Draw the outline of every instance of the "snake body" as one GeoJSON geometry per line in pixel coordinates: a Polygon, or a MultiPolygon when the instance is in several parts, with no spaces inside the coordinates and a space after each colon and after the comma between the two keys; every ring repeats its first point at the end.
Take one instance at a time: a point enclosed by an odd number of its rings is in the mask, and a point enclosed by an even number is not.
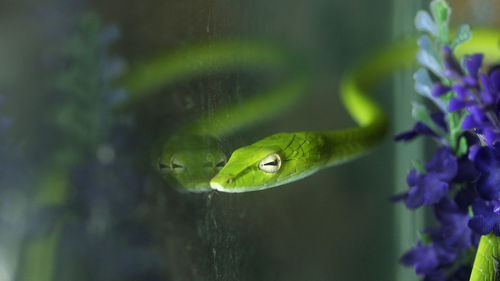
{"type": "Polygon", "coordinates": [[[315,131],[280,133],[265,138],[253,144],[235,150],[225,167],[210,181],[211,188],[226,192],[244,192],[269,188],[281,185],[304,178],[323,168],[342,163],[353,159],[372,149],[380,143],[386,134],[388,129],[387,117],[384,111],[367,93],[371,92],[381,79],[396,68],[412,63],[417,49],[413,41],[408,40],[382,49],[365,59],[362,63],[342,77],[340,90],[343,103],[360,127],[328,131],[315,131]]]}
{"type": "Polygon", "coordinates": [[[165,138],[161,151],[153,159],[153,165],[170,185],[181,191],[196,192],[205,192],[211,190],[209,182],[226,162],[227,158],[218,139],[239,129],[262,121],[278,114],[292,105],[304,94],[309,84],[310,76],[307,66],[299,56],[283,47],[265,42],[233,39],[201,43],[160,54],[135,66],[121,79],[132,97],[120,105],[119,110],[124,111],[133,106],[137,101],[149,96],[161,89],[181,81],[185,82],[208,74],[242,70],[263,74],[271,73],[280,77],[278,83],[263,90],[241,103],[221,107],[208,116],[201,116],[185,123],[172,135],[165,138]]]}
{"type": "MultiPolygon", "coordinates": [[[[230,42],[214,43],[181,49],[160,59],[156,59],[138,68],[126,77],[125,82],[133,95],[132,102],[137,98],[142,98],[153,89],[218,68],[248,67],[257,69],[269,66],[280,69],[291,68],[290,78],[281,85],[240,105],[227,107],[214,113],[210,118],[195,119],[179,129],[180,135],[195,138],[194,147],[185,146],[191,142],[176,136],[167,140],[160,158],[155,163],[160,171],[170,175],[181,166],[183,171],[198,173],[201,177],[192,175],[182,179],[182,188],[191,191],[205,191],[211,188],[224,192],[245,192],[266,189],[298,180],[310,175],[323,168],[349,161],[376,147],[383,139],[388,130],[387,116],[382,108],[368,95],[383,77],[400,67],[413,64],[417,49],[414,38],[379,50],[346,73],[341,80],[340,91],[343,104],[359,126],[352,128],[328,131],[306,131],[274,134],[250,145],[235,149],[227,163],[220,164],[223,157],[213,140],[238,128],[268,118],[294,103],[307,88],[308,76],[297,63],[278,49],[252,43],[230,42]],[[188,165],[204,165],[208,156],[213,169],[200,173],[188,165]],[[177,163],[180,152],[188,153],[183,163],[177,163]],[[198,147],[208,144],[205,150],[198,147]],[[187,156],[192,151],[196,156],[187,156]]],[[[491,233],[482,237],[474,263],[470,281],[490,281],[497,280],[500,251],[500,238],[491,233]]],[[[497,43],[500,32],[493,30],[475,30],[473,39],[461,45],[456,52],[459,56],[481,50],[487,62],[499,59],[497,43]]]]}
{"type": "Polygon", "coordinates": [[[470,281],[498,281],[498,268],[500,256],[500,237],[499,237],[492,233],[490,233],[481,237],[472,270],[470,281]]]}
{"type": "MultiPolygon", "coordinates": [[[[387,131],[387,117],[383,110],[369,95],[380,80],[395,70],[403,66],[413,64],[417,47],[414,39],[389,45],[375,52],[350,71],[346,72],[341,81],[340,90],[342,101],[352,117],[360,126],[352,128],[331,131],[280,133],[263,139],[253,144],[235,150],[226,165],[210,182],[211,188],[226,192],[245,192],[255,190],[260,190],[285,184],[305,177],[312,174],[320,169],[348,161],[370,150],[381,142],[387,131]]],[[[479,30],[474,32],[474,38],[457,49],[457,54],[466,54],[481,50],[484,54],[486,59],[491,61],[498,56],[496,40],[500,37],[498,31],[488,30],[479,30]]]]}

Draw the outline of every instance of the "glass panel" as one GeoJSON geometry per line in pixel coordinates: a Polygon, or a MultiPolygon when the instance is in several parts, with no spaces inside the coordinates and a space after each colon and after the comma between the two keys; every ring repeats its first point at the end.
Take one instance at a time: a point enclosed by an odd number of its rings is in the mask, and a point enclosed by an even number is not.
{"type": "MultiPolygon", "coordinates": [[[[234,1],[222,0],[148,1],[35,0],[29,1],[3,1],[0,5],[0,193],[0,280],[276,280],[394,280],[399,255],[416,236],[404,222],[423,220],[395,211],[388,199],[405,181],[401,173],[411,166],[406,152],[397,151],[389,136],[379,148],[357,160],[325,169],[298,181],[260,191],[233,193],[214,191],[209,182],[223,168],[233,151],[276,133],[332,130],[357,126],[338,97],[342,74],[358,63],[365,62],[363,56],[395,38],[412,32],[413,16],[421,3],[406,6],[396,1],[297,1],[234,1]]],[[[373,93],[399,130],[410,124],[408,99],[398,99],[398,92],[412,93],[412,80],[393,88],[388,78],[373,93]]],[[[470,1],[456,1],[456,20],[471,19],[485,24],[497,20],[494,16],[483,18],[484,11],[470,1]]],[[[251,167],[273,173],[292,158],[270,158],[251,167]]],[[[423,153],[420,143],[413,153],[423,153]]],[[[251,152],[248,157],[266,156],[251,152]]],[[[493,1],[481,0],[487,5],[495,5],[493,1]]],[[[410,276],[407,271],[396,276],[410,276]]]]}

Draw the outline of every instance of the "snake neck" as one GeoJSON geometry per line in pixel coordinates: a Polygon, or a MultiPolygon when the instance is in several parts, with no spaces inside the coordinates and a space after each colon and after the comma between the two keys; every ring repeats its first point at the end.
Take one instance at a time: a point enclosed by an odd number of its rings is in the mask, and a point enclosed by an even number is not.
{"type": "Polygon", "coordinates": [[[319,132],[322,136],[328,150],[324,155],[324,160],[327,166],[330,166],[354,159],[368,152],[378,145],[384,138],[388,130],[388,122],[386,116],[382,116],[370,125],[334,131],[319,132]]]}
{"type": "Polygon", "coordinates": [[[344,75],[341,81],[340,89],[342,101],[353,119],[358,123],[359,127],[332,131],[328,131],[321,133],[326,143],[329,150],[325,155],[325,161],[328,166],[338,164],[359,157],[379,144],[384,138],[388,131],[388,119],[384,111],[369,94],[373,91],[377,84],[384,78],[388,77],[394,70],[411,63],[416,49],[415,44],[411,41],[406,41],[380,50],[370,57],[365,60],[363,65],[361,65],[344,75]]]}

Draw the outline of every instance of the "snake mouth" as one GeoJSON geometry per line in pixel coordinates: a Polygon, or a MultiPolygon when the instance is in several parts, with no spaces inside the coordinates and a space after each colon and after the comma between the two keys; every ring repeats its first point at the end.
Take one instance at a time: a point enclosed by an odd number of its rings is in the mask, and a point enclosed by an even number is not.
{"type": "Polygon", "coordinates": [[[211,179],[210,183],[210,187],[219,191],[228,192],[229,188],[228,187],[232,182],[233,181],[233,177],[229,175],[222,176],[218,175],[211,179]]]}
{"type": "Polygon", "coordinates": [[[265,185],[255,186],[241,186],[235,187],[230,186],[234,179],[234,175],[216,175],[210,182],[210,186],[212,190],[215,190],[226,193],[244,193],[254,191],[258,191],[263,190],[268,188],[270,187],[265,185]]]}

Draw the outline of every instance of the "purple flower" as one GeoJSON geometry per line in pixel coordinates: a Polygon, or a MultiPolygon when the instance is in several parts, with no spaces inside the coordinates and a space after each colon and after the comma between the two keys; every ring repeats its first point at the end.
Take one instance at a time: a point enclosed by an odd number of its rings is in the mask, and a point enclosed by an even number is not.
{"type": "MultiPolygon", "coordinates": [[[[497,104],[499,103],[499,98],[498,93],[500,86],[500,70],[492,70],[489,77],[484,74],[480,73],[482,88],[476,86],[474,91],[475,95],[471,90],[468,95],[459,98],[461,102],[466,103],[467,109],[470,115],[466,117],[462,125],[462,129],[475,129],[484,135],[488,144],[490,144],[499,139],[500,135],[499,131],[500,127],[497,104]]],[[[450,107],[452,106],[450,100],[450,107]]]]}
{"type": "Polygon", "coordinates": [[[452,112],[457,111],[463,109],[467,106],[470,106],[474,104],[469,101],[458,97],[455,97],[450,100],[448,108],[448,111],[452,112]]]}
{"type": "Polygon", "coordinates": [[[455,196],[454,200],[458,207],[464,211],[468,211],[468,208],[477,197],[477,195],[474,186],[470,185],[468,185],[464,188],[463,188],[456,193],[455,196]]]}
{"type": "Polygon", "coordinates": [[[480,129],[486,127],[488,127],[488,119],[486,115],[479,106],[472,105],[468,107],[469,114],[470,112],[471,114],[465,117],[463,122],[461,126],[461,128],[465,130],[476,129],[476,128],[480,129]]]}
{"type": "Polygon", "coordinates": [[[427,244],[423,245],[419,240],[417,245],[402,256],[400,260],[401,263],[407,266],[414,266],[416,274],[423,275],[430,275],[435,274],[438,268],[444,265],[448,265],[454,261],[457,254],[451,253],[440,245],[436,243],[427,244]]]}
{"type": "Polygon", "coordinates": [[[414,266],[416,274],[425,275],[424,280],[462,280],[457,278],[461,278],[464,272],[463,270],[456,271],[450,275],[445,279],[443,272],[452,265],[463,250],[468,248],[473,245],[477,245],[479,235],[473,232],[468,226],[469,217],[466,210],[459,207],[454,201],[447,198],[442,198],[438,203],[434,205],[434,213],[436,218],[439,223],[437,227],[425,231],[429,236],[433,243],[423,244],[419,241],[416,246],[404,254],[400,261],[407,266],[414,266]]]}
{"type": "Polygon", "coordinates": [[[432,244],[424,245],[423,246],[419,240],[418,245],[403,255],[400,260],[401,263],[407,266],[414,266],[416,274],[425,274],[430,273],[438,267],[439,261],[437,253],[432,244]]]}
{"type": "Polygon", "coordinates": [[[420,174],[414,169],[411,170],[407,178],[407,183],[411,187],[405,202],[408,208],[416,208],[422,205],[431,205],[440,201],[447,193],[449,189],[449,182],[456,176],[458,168],[458,163],[456,158],[451,152],[449,148],[443,146],[437,149],[433,157],[426,165],[427,174],[420,174]]]}
{"type": "Polygon", "coordinates": [[[488,144],[492,144],[496,140],[500,139],[500,124],[497,105],[499,102],[499,97],[498,93],[500,88],[500,70],[494,70],[488,75],[481,73],[479,75],[481,83],[478,82],[478,64],[480,64],[482,59],[482,55],[477,54],[472,56],[465,62],[469,72],[469,76],[464,76],[461,81],[457,81],[453,89],[459,94],[450,100],[449,107],[450,112],[466,108],[470,115],[466,116],[461,126],[463,130],[475,129],[479,133],[484,135],[488,144]],[[470,64],[467,66],[467,61],[470,64]]]}
{"type": "MultiPolygon", "coordinates": [[[[395,141],[407,141],[411,140],[420,135],[432,136],[433,137],[438,138],[438,135],[427,126],[423,123],[419,121],[414,126],[411,130],[403,132],[393,137],[395,141]]],[[[431,114],[431,118],[434,123],[444,131],[448,131],[444,113],[440,111],[435,113],[431,114]]]]}
{"type": "Polygon", "coordinates": [[[470,183],[474,181],[478,178],[479,174],[478,170],[475,167],[474,163],[468,159],[466,155],[458,159],[458,170],[453,180],[454,183],[470,183]]]}
{"type": "Polygon", "coordinates": [[[466,210],[459,207],[454,201],[447,198],[442,198],[439,203],[434,205],[434,213],[439,225],[432,229],[426,231],[433,243],[423,244],[419,241],[416,246],[404,254],[400,261],[405,265],[414,267],[416,273],[425,276],[423,280],[452,280],[468,280],[461,278],[471,272],[469,267],[460,268],[445,278],[443,271],[452,266],[463,250],[468,248],[473,245],[477,246],[479,236],[468,227],[469,218],[466,210]]]}
{"type": "Polygon", "coordinates": [[[453,54],[452,49],[448,46],[444,46],[443,49],[443,61],[445,68],[445,76],[450,79],[459,79],[463,77],[464,73],[459,63],[453,54]]]}
{"type": "Polygon", "coordinates": [[[476,145],[472,147],[469,152],[469,157],[474,163],[480,174],[479,178],[476,184],[477,191],[481,197],[487,200],[500,199],[500,143],[497,143],[493,146],[482,146],[476,145]]]}
{"type": "Polygon", "coordinates": [[[437,149],[434,154],[433,158],[427,163],[425,167],[429,173],[436,174],[437,177],[444,181],[451,181],[455,176],[457,172],[458,166],[457,160],[448,147],[442,146],[437,149]]]}
{"type": "Polygon", "coordinates": [[[483,55],[478,53],[470,56],[465,59],[465,69],[468,71],[465,73],[449,47],[445,46],[443,49],[443,62],[445,66],[445,76],[452,80],[452,85],[434,84],[432,92],[434,96],[440,96],[452,90],[458,94],[450,100],[448,106],[448,111],[452,112],[461,110],[466,108],[470,115],[465,118],[461,127],[465,130],[475,129],[478,134],[482,134],[489,145],[500,139],[500,120],[499,111],[500,99],[498,94],[500,89],[500,69],[492,69],[488,75],[479,72],[483,59],[483,55]]]}
{"type": "Polygon", "coordinates": [[[439,226],[431,231],[430,230],[432,239],[435,243],[440,243],[445,247],[458,254],[463,250],[473,245],[473,244],[476,239],[475,235],[468,226],[469,217],[467,210],[462,209],[452,200],[445,197],[438,204],[434,205],[434,214],[439,223],[439,226]]]}
{"type": "Polygon", "coordinates": [[[441,181],[435,174],[423,174],[417,175],[413,169],[408,176],[407,181],[410,185],[411,190],[408,193],[405,203],[408,208],[413,209],[420,207],[422,205],[431,205],[439,201],[448,192],[449,186],[446,182],[441,181]]]}
{"type": "Polygon", "coordinates": [[[407,141],[411,140],[420,135],[425,135],[437,137],[437,136],[428,126],[423,123],[419,121],[414,126],[411,130],[403,132],[395,136],[394,135],[394,140],[397,141],[407,141]]]}
{"type": "Polygon", "coordinates": [[[452,90],[452,88],[448,86],[440,84],[441,83],[435,83],[433,86],[432,92],[432,96],[437,97],[441,96],[447,93],[452,90]]]}
{"type": "Polygon", "coordinates": [[[477,81],[479,70],[482,64],[483,58],[483,54],[477,53],[479,54],[474,54],[466,58],[464,62],[466,68],[468,73],[467,74],[464,78],[464,81],[470,86],[475,86],[477,85],[477,81]]]}
{"type": "MultiPolygon", "coordinates": [[[[443,145],[436,150],[431,160],[423,167],[411,170],[407,177],[407,183],[410,188],[408,192],[394,196],[393,200],[405,200],[406,206],[411,209],[417,208],[423,205],[432,206],[437,225],[424,230],[426,243],[420,241],[400,259],[403,264],[414,267],[417,274],[423,275],[423,281],[465,281],[469,279],[471,268],[468,259],[461,258],[465,251],[477,247],[481,236],[492,232],[500,237],[500,67],[491,68],[488,74],[481,73],[484,54],[478,53],[466,57],[462,65],[448,45],[443,47],[440,62],[430,54],[435,53],[435,47],[427,36],[419,41],[419,61],[438,76],[433,79],[426,76],[427,70],[420,70],[415,76],[417,89],[431,100],[448,101],[446,109],[446,104],[436,103],[443,112],[457,112],[449,115],[450,119],[445,119],[443,113],[440,120],[429,122],[428,111],[420,110],[413,116],[420,121],[410,130],[395,136],[395,140],[410,140],[420,135],[430,136],[443,145]],[[437,126],[450,134],[446,137],[437,126]],[[440,63],[439,67],[432,65],[435,61],[440,63]],[[470,213],[471,206],[474,214],[472,219],[470,213]],[[461,124],[455,120],[462,120],[461,124]]],[[[466,37],[471,37],[467,26],[461,33],[466,37]]]]}
{"type": "Polygon", "coordinates": [[[450,79],[457,80],[461,82],[465,85],[471,87],[477,86],[477,81],[479,70],[482,64],[483,54],[474,54],[466,58],[464,63],[468,74],[465,74],[462,68],[457,60],[454,55],[452,51],[448,46],[443,46],[443,62],[445,66],[445,76],[450,79]]]}
{"type": "Polygon", "coordinates": [[[494,235],[500,236],[500,200],[485,201],[478,198],[473,202],[472,206],[474,214],[474,217],[469,221],[468,226],[477,233],[483,235],[487,234],[493,231],[494,235]]]}

